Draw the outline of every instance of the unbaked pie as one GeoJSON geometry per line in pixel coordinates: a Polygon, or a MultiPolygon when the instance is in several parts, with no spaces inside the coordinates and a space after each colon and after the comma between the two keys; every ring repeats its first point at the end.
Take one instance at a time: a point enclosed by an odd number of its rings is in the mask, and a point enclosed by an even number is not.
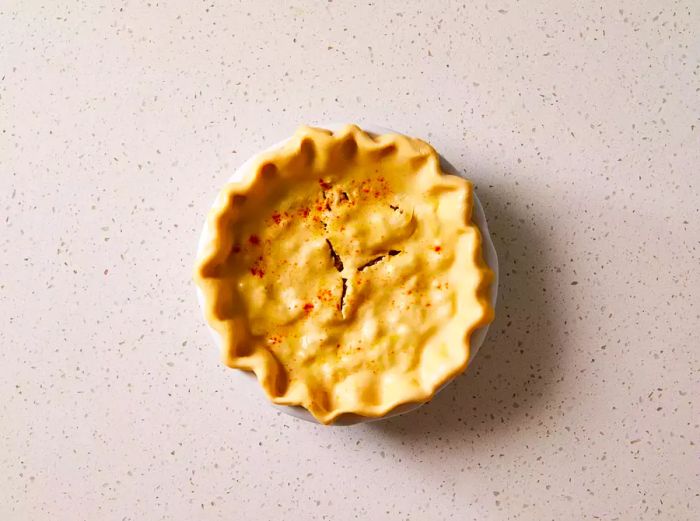
{"type": "Polygon", "coordinates": [[[472,184],[459,177],[442,173],[437,152],[424,141],[396,134],[371,135],[350,124],[336,132],[303,126],[280,148],[256,157],[240,181],[226,185],[208,219],[208,239],[197,259],[195,279],[202,292],[208,322],[221,337],[227,365],[254,372],[268,397],[276,404],[304,406],[321,423],[331,423],[342,414],[380,417],[402,404],[428,401],[441,386],[465,369],[469,359],[471,332],[489,323],[493,316],[488,290],[493,275],[483,260],[481,234],[471,220],[473,199],[472,184]]]}

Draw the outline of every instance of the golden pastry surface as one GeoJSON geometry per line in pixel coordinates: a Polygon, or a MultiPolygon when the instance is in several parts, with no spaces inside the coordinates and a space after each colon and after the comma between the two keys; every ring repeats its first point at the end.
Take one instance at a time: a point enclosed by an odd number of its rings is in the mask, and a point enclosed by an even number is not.
{"type": "Polygon", "coordinates": [[[472,185],[462,178],[442,173],[436,151],[424,141],[395,134],[372,136],[352,124],[336,132],[302,126],[282,148],[258,156],[240,181],[226,185],[208,219],[209,240],[199,252],[194,277],[204,296],[206,319],[222,338],[226,363],[231,367],[254,371],[267,396],[277,404],[305,406],[321,423],[330,423],[343,413],[380,417],[400,404],[427,401],[447,381],[465,369],[469,358],[470,334],[493,318],[487,290],[493,275],[482,259],[480,231],[472,222],[472,185]]]}

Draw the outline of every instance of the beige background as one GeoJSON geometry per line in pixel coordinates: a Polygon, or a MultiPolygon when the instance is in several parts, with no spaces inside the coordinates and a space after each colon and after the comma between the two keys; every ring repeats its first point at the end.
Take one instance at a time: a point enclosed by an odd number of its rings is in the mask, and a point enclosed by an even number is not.
{"type": "Polygon", "coordinates": [[[414,519],[421,520],[695,519],[700,508],[699,393],[700,103],[700,5],[696,2],[372,2],[316,1],[222,3],[218,2],[2,2],[0,11],[0,520],[414,519]],[[324,120],[373,122],[425,138],[476,182],[503,266],[498,318],[472,369],[419,412],[378,424],[349,428],[321,428],[277,413],[220,364],[197,307],[190,275],[199,229],[217,189],[249,154],[288,135],[297,124],[324,120]]]}

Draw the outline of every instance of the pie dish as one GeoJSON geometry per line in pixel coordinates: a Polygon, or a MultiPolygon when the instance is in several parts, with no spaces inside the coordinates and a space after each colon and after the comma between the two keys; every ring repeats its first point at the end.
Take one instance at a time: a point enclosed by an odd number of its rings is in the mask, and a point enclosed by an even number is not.
{"type": "Polygon", "coordinates": [[[495,291],[489,291],[494,275],[483,259],[481,230],[472,222],[473,190],[469,181],[443,173],[437,152],[424,141],[392,133],[375,135],[350,124],[334,131],[302,126],[288,142],[250,160],[221,192],[212,210],[201,241],[194,274],[207,320],[217,335],[227,366],[254,372],[268,399],[279,405],[305,407],[319,423],[346,423],[349,418],[379,418],[426,401],[468,365],[472,334],[492,320],[495,291]]]}

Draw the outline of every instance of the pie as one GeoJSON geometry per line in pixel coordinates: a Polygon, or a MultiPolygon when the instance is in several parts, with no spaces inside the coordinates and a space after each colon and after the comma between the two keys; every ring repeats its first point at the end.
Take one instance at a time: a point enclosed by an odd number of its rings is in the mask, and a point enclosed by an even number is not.
{"type": "Polygon", "coordinates": [[[468,365],[471,333],[493,320],[488,288],[493,276],[483,259],[481,234],[472,220],[473,188],[468,180],[442,173],[438,153],[424,141],[398,134],[372,135],[351,124],[336,132],[303,126],[281,147],[257,156],[245,169],[240,180],[224,186],[208,218],[207,242],[202,246],[196,262],[195,280],[203,296],[206,319],[221,339],[226,365],[254,373],[269,399],[277,404],[303,406],[322,424],[334,423],[341,415],[382,416],[401,404],[425,402],[468,365]]]}

